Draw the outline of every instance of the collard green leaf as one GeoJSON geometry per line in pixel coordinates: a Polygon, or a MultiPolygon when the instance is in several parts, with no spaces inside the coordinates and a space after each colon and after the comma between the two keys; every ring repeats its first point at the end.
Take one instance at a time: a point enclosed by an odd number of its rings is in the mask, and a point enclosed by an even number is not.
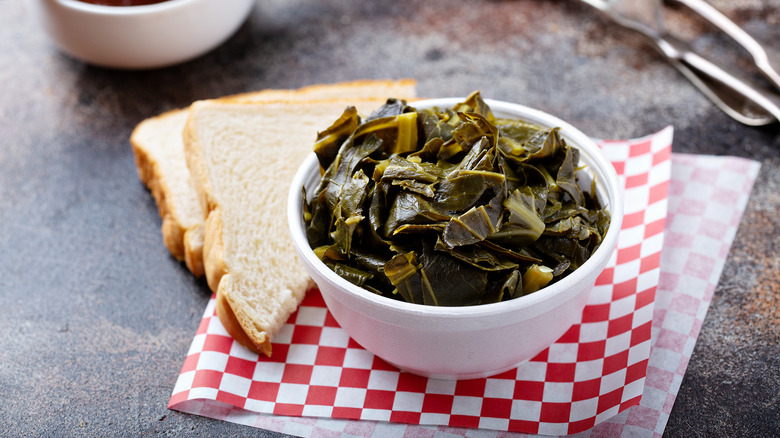
{"type": "Polygon", "coordinates": [[[435,193],[432,185],[428,185],[415,180],[409,179],[404,180],[392,180],[391,185],[398,186],[404,190],[407,190],[415,193],[427,199],[430,199],[434,197],[435,193]]]}
{"type": "Polygon", "coordinates": [[[454,141],[460,145],[460,149],[467,153],[471,150],[474,145],[483,140],[487,141],[486,147],[490,148],[494,147],[498,137],[498,132],[496,127],[488,122],[483,116],[475,113],[460,113],[459,111],[458,115],[463,122],[455,128],[452,133],[454,141]]]}
{"type": "Polygon", "coordinates": [[[472,113],[481,116],[488,122],[495,126],[496,120],[490,108],[482,98],[480,91],[474,91],[462,102],[453,107],[453,112],[472,113]]]}
{"type": "Polygon", "coordinates": [[[346,259],[349,256],[352,245],[352,240],[353,234],[359,223],[362,217],[350,217],[344,218],[340,216],[337,216],[334,227],[334,231],[331,232],[331,238],[335,243],[340,252],[346,259]]]}
{"type": "Polygon", "coordinates": [[[403,158],[394,154],[385,167],[381,175],[380,180],[384,182],[390,182],[394,180],[414,180],[426,184],[430,184],[435,183],[438,179],[436,175],[429,173],[419,164],[411,160],[403,158]]]}
{"type": "Polygon", "coordinates": [[[516,251],[497,244],[489,240],[485,240],[475,245],[481,247],[482,247],[490,251],[507,259],[518,262],[541,263],[539,256],[531,252],[529,247],[520,248],[516,251]]]}
{"type": "Polygon", "coordinates": [[[571,197],[575,205],[585,207],[585,197],[576,180],[575,175],[575,163],[578,161],[579,153],[576,149],[566,146],[565,149],[566,150],[565,157],[560,167],[559,167],[556,179],[556,184],[571,197]]]}
{"type": "Polygon", "coordinates": [[[410,154],[409,157],[417,157],[423,160],[429,161],[434,161],[438,155],[441,148],[445,142],[443,138],[439,137],[434,137],[427,141],[426,141],[421,150],[419,150],[410,154]]]}
{"type": "Polygon", "coordinates": [[[378,252],[374,253],[362,248],[353,248],[351,254],[351,261],[359,268],[371,273],[375,277],[380,275],[384,276],[383,270],[386,262],[389,258],[387,252],[378,252]]]}
{"type": "Polygon", "coordinates": [[[565,205],[557,201],[548,202],[547,208],[545,208],[542,216],[545,223],[549,223],[562,220],[563,219],[575,217],[579,215],[589,215],[590,211],[581,206],[573,204],[567,204],[565,205]]]}
{"type": "Polygon", "coordinates": [[[545,240],[543,245],[555,253],[560,255],[570,262],[570,269],[573,270],[582,265],[590,256],[590,250],[579,242],[577,239],[559,237],[545,240]]]}
{"type": "Polygon", "coordinates": [[[314,145],[314,151],[317,156],[320,166],[322,172],[329,167],[334,160],[342,144],[355,130],[360,123],[360,119],[355,106],[349,106],[344,112],[331,126],[324,131],[318,133],[316,141],[314,145]]]}
{"type": "Polygon", "coordinates": [[[342,192],[339,201],[342,216],[354,216],[360,214],[367,192],[369,180],[367,176],[359,168],[347,181],[342,188],[342,192]]]}
{"type": "Polygon", "coordinates": [[[477,171],[494,172],[494,154],[493,156],[494,147],[490,143],[489,139],[483,136],[475,143],[453,172],[460,174],[461,172],[472,171],[477,171]]]}
{"type": "Polygon", "coordinates": [[[340,276],[345,279],[358,286],[364,286],[367,281],[373,278],[373,274],[369,272],[341,263],[335,263],[331,265],[331,269],[340,276]]]}
{"type": "Polygon", "coordinates": [[[391,205],[383,231],[386,237],[392,236],[395,230],[402,225],[413,224],[419,224],[449,220],[451,216],[440,213],[422,196],[416,193],[408,191],[400,191],[395,197],[394,201],[391,205]]]}
{"type": "Polygon", "coordinates": [[[367,136],[372,135],[382,140],[383,147],[388,154],[398,154],[416,151],[418,138],[417,115],[416,111],[392,116],[377,118],[361,124],[355,131],[353,135],[357,141],[367,136]]]}
{"type": "Polygon", "coordinates": [[[503,298],[504,296],[508,296],[510,299],[519,297],[525,295],[523,288],[523,283],[522,276],[518,270],[513,270],[510,274],[504,281],[500,289],[500,293],[499,300],[503,298]]]}
{"type": "Polygon", "coordinates": [[[447,225],[447,222],[440,222],[438,223],[412,224],[407,224],[397,227],[393,233],[394,236],[400,234],[414,234],[431,233],[439,235],[444,232],[447,225]]]}
{"type": "Polygon", "coordinates": [[[539,238],[544,231],[545,225],[536,210],[533,192],[527,187],[523,189],[517,189],[506,198],[504,202],[504,206],[508,212],[508,218],[503,224],[498,232],[494,233],[490,236],[491,240],[518,247],[524,246],[534,242],[539,238]]]}
{"type": "Polygon", "coordinates": [[[560,129],[556,127],[550,130],[541,148],[537,151],[531,154],[530,158],[536,160],[554,156],[563,146],[559,133],[560,129]]]}
{"type": "Polygon", "coordinates": [[[388,210],[387,203],[386,188],[387,184],[378,183],[370,187],[369,192],[369,199],[370,197],[368,216],[368,223],[364,225],[363,239],[366,246],[374,250],[380,248],[385,249],[389,247],[391,242],[385,239],[383,232],[388,210]]]}
{"type": "Polygon", "coordinates": [[[405,301],[412,303],[423,303],[421,277],[419,272],[420,266],[414,252],[409,252],[404,254],[399,254],[390,259],[385,265],[384,270],[385,274],[392,284],[397,289],[393,292],[400,294],[405,301]]]}
{"type": "Polygon", "coordinates": [[[332,216],[326,204],[324,191],[312,199],[308,204],[308,208],[304,209],[308,211],[308,218],[306,221],[306,231],[307,239],[312,247],[316,247],[328,244],[329,240],[328,238],[330,230],[330,226],[332,221],[332,216]]]}
{"type": "Polygon", "coordinates": [[[444,252],[433,250],[434,245],[428,240],[423,240],[421,259],[428,289],[422,294],[431,296],[428,300],[433,301],[442,306],[458,306],[479,304],[485,292],[488,279],[487,273],[483,269],[476,268],[455,258],[444,252]]]}
{"type": "MultiPolygon", "coordinates": [[[[436,146],[428,146],[428,154],[435,152],[437,153],[442,144],[451,140],[452,136],[452,132],[457,125],[450,122],[457,119],[451,119],[448,114],[438,114],[433,111],[423,111],[418,113],[418,118],[424,138],[424,144],[426,145],[432,141],[435,141],[440,144],[436,146]],[[441,117],[445,115],[447,117],[441,117]]],[[[432,160],[436,156],[427,155],[425,159],[432,160]]]]}
{"type": "Polygon", "coordinates": [[[504,175],[497,172],[475,171],[466,170],[457,172],[457,176],[447,177],[440,182],[437,187],[434,202],[438,210],[449,213],[452,216],[465,212],[475,205],[483,196],[488,190],[495,186],[502,185],[505,180],[504,175]]]}
{"type": "Polygon", "coordinates": [[[504,190],[499,190],[489,203],[472,208],[461,215],[450,219],[445,229],[442,237],[444,242],[451,247],[467,245],[479,242],[484,240],[497,231],[501,226],[501,218],[503,211],[503,203],[506,195],[504,190]]]}
{"type": "Polygon", "coordinates": [[[438,240],[435,247],[436,250],[445,252],[457,259],[479,269],[487,271],[494,271],[513,270],[519,266],[519,262],[512,259],[510,254],[493,251],[486,246],[472,245],[456,247],[452,247],[446,244],[442,240],[438,240]]]}
{"type": "Polygon", "coordinates": [[[532,154],[541,150],[548,136],[547,131],[536,125],[517,120],[503,120],[497,124],[500,135],[498,146],[503,154],[517,161],[524,161],[532,154]]]}
{"type": "Polygon", "coordinates": [[[362,212],[362,206],[367,193],[366,192],[369,180],[360,169],[343,185],[341,197],[339,198],[335,216],[335,229],[331,235],[332,239],[341,250],[341,251],[348,259],[351,252],[352,240],[355,230],[363,219],[362,212]]]}
{"type": "Polygon", "coordinates": [[[369,115],[365,120],[370,121],[381,118],[387,117],[391,117],[399,115],[405,112],[409,108],[404,100],[391,98],[386,101],[386,103],[369,115]]]}
{"type": "Polygon", "coordinates": [[[330,167],[326,171],[319,186],[319,190],[324,193],[324,201],[331,215],[335,213],[334,212],[341,196],[343,187],[352,179],[352,175],[356,172],[363,159],[367,157],[378,150],[382,147],[382,142],[378,137],[370,136],[361,143],[356,145],[352,140],[346,140],[330,167]]]}

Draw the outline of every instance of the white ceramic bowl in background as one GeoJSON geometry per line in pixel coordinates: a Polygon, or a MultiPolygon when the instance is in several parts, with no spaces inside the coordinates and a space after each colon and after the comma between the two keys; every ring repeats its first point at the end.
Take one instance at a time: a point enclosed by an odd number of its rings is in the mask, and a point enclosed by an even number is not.
{"type": "Polygon", "coordinates": [[[97,66],[125,69],[145,69],[169,66],[195,58],[215,48],[231,36],[247,18],[254,4],[254,0],[170,0],[155,4],[140,6],[112,6],[98,5],[72,0],[25,0],[31,15],[61,50],[75,58],[97,66]]]}
{"type": "MultiPolygon", "coordinates": [[[[595,176],[599,198],[611,214],[611,225],[601,245],[586,263],[563,279],[535,293],[505,302],[465,307],[439,307],[408,303],[380,296],[352,284],[340,277],[319,260],[309,246],[302,217],[301,187],[305,186],[312,195],[320,179],[318,162],[314,154],[310,155],[295,176],[288,199],[288,219],[293,240],[305,267],[318,286],[331,313],[344,330],[365,349],[403,370],[428,377],[451,379],[479,378],[507,371],[530,359],[553,343],[578,321],[597,277],[608,262],[614,250],[622,220],[623,206],[615,170],[591,139],[570,125],[546,113],[515,104],[491,100],[486,100],[496,117],[520,118],[545,127],[561,127],[561,137],[581,151],[581,162],[588,165],[580,175],[588,180],[595,176]]],[[[413,102],[415,108],[450,107],[464,99],[449,98],[413,102]]]]}

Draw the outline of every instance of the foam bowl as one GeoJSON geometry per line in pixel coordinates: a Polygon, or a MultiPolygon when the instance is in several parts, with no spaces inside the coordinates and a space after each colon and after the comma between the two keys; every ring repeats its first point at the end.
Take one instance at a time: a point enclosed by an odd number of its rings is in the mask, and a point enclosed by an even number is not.
{"type": "Polygon", "coordinates": [[[97,5],[74,0],[24,0],[29,12],[55,44],[66,54],[90,64],[104,67],[124,69],[145,69],[169,66],[195,58],[217,47],[233,34],[247,18],[254,4],[254,0],[170,0],[155,4],[139,6],[113,6],[97,5]]]}
{"type": "MultiPolygon", "coordinates": [[[[611,224],[602,243],[587,262],[563,279],[532,294],[499,303],[461,307],[439,307],[408,303],[377,295],[350,283],[340,277],[319,260],[310,247],[306,238],[302,210],[301,187],[305,186],[308,194],[313,194],[320,180],[318,161],[313,152],[304,162],[294,178],[288,200],[288,219],[294,244],[305,267],[319,288],[330,312],[343,329],[366,350],[402,370],[427,377],[449,379],[465,379],[486,377],[507,371],[532,358],[553,343],[581,318],[582,311],[598,276],[606,266],[614,250],[622,221],[623,205],[614,168],[591,139],[572,126],[549,114],[516,104],[492,100],[486,100],[496,117],[519,118],[548,128],[560,127],[562,138],[581,151],[581,162],[587,165],[579,178],[590,180],[595,177],[598,197],[611,214],[611,224]]],[[[413,102],[413,106],[419,109],[434,107],[447,108],[461,102],[463,98],[446,98],[413,102]]]]}

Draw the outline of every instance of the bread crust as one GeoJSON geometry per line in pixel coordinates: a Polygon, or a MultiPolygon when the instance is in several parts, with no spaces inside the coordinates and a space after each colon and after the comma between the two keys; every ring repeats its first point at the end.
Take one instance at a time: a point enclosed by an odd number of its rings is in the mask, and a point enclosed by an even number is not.
{"type": "MultiPolygon", "coordinates": [[[[304,96],[310,97],[314,100],[341,98],[350,90],[362,88],[366,90],[374,90],[378,89],[389,90],[395,88],[400,91],[396,94],[391,91],[385,92],[383,97],[413,98],[416,80],[408,78],[393,80],[384,80],[362,79],[331,84],[314,84],[295,89],[265,89],[260,91],[232,94],[215,100],[227,102],[232,102],[283,101],[304,96]]],[[[364,97],[370,97],[369,94],[377,98],[376,93],[367,93],[364,97]]],[[[352,95],[350,97],[360,98],[352,95]]]]}
{"type": "MultiPolygon", "coordinates": [[[[195,129],[191,127],[192,120],[188,119],[183,132],[186,163],[191,175],[195,192],[204,215],[204,221],[199,229],[194,229],[190,236],[193,240],[189,243],[190,249],[190,264],[204,273],[209,287],[212,291],[217,292],[221,278],[227,271],[223,256],[224,250],[221,231],[222,227],[221,214],[215,201],[210,196],[211,190],[208,180],[200,149],[195,147],[190,147],[198,141],[194,136],[195,129]]],[[[196,106],[199,102],[195,102],[190,108],[196,106]]]]}
{"type": "Polygon", "coordinates": [[[224,256],[224,245],[222,237],[222,227],[221,212],[218,207],[214,207],[209,213],[204,223],[203,256],[203,260],[204,270],[209,287],[213,291],[218,291],[219,285],[222,278],[228,271],[224,256]]]}
{"type": "MultiPolygon", "coordinates": [[[[149,190],[155,202],[162,221],[161,226],[161,232],[164,245],[175,259],[179,261],[184,261],[188,269],[197,279],[204,275],[202,260],[202,241],[196,240],[202,237],[202,229],[191,233],[193,227],[187,228],[178,216],[175,205],[169,195],[171,191],[167,184],[167,175],[160,169],[160,164],[151,154],[146,143],[142,138],[143,129],[147,129],[149,124],[161,122],[170,117],[179,117],[189,110],[186,109],[175,109],[145,120],[137,125],[130,136],[130,141],[138,174],[141,181],[149,190]]],[[[195,228],[202,227],[196,224],[195,228]]]]}
{"type": "Polygon", "coordinates": [[[266,333],[255,330],[254,337],[250,337],[244,329],[243,326],[251,326],[251,324],[242,324],[233,309],[238,307],[232,304],[229,297],[228,286],[230,279],[230,274],[226,274],[221,278],[225,281],[220,281],[220,286],[217,291],[216,296],[216,313],[226,331],[240,344],[252,351],[256,353],[271,357],[272,353],[271,341],[266,333]]]}
{"type": "Polygon", "coordinates": [[[185,232],[183,240],[184,246],[184,258],[185,264],[189,270],[196,278],[200,278],[205,274],[203,260],[204,230],[204,224],[199,224],[190,228],[185,232]]]}
{"type": "Polygon", "coordinates": [[[142,182],[150,191],[156,204],[162,220],[161,230],[164,244],[171,254],[178,260],[184,260],[185,251],[182,239],[186,231],[173,215],[172,208],[167,195],[170,191],[167,186],[163,175],[156,160],[151,157],[139,139],[139,135],[145,124],[177,113],[182,110],[173,110],[148,119],[136,126],[131,135],[130,140],[139,177],[142,182]]]}

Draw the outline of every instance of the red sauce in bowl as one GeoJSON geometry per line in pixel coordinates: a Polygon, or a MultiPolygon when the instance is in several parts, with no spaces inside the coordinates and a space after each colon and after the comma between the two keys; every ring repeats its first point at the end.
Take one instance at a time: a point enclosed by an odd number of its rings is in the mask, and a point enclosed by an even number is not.
{"type": "Polygon", "coordinates": [[[86,3],[108,6],[137,6],[154,4],[161,3],[168,0],[77,0],[86,3]]]}

